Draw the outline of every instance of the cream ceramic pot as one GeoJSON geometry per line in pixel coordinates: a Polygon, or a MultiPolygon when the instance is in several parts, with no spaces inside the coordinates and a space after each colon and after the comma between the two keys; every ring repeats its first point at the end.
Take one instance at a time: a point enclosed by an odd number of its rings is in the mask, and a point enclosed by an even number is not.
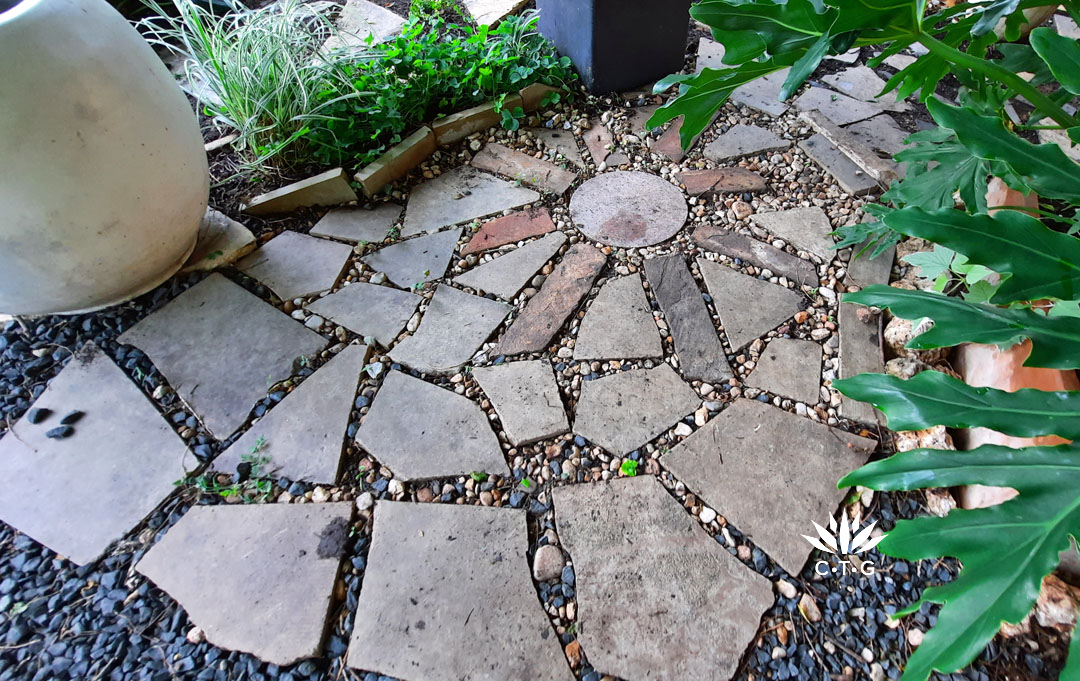
{"type": "Polygon", "coordinates": [[[118,303],[152,289],[177,271],[191,252],[208,202],[208,168],[197,117],[171,74],[138,32],[104,0],[25,0],[0,14],[0,279],[0,313],[24,315],[86,311],[118,303]]]}

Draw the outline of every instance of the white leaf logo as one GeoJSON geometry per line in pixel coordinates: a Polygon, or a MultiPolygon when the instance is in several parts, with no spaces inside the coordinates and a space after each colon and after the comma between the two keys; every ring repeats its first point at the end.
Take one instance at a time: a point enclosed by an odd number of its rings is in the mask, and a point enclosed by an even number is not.
{"type": "Polygon", "coordinates": [[[864,553],[872,549],[885,538],[884,534],[875,538],[870,537],[877,521],[873,521],[857,532],[853,533],[856,528],[849,524],[846,514],[842,514],[839,526],[834,518],[830,518],[828,530],[812,521],[819,537],[813,537],[806,535],[800,535],[814,547],[824,552],[839,555],[844,555],[864,553]]]}

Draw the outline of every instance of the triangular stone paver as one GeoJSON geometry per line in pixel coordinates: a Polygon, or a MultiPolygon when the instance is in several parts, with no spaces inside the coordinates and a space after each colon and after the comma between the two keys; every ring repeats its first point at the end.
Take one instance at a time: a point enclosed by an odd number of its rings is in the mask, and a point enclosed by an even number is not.
{"type": "Polygon", "coordinates": [[[788,149],[793,142],[781,138],[770,131],[756,126],[737,124],[724,133],[720,135],[704,148],[704,155],[711,160],[718,162],[723,162],[775,151],[782,151],[788,149]]]}
{"type": "Polygon", "coordinates": [[[579,639],[596,671],[630,679],[662,679],[666,681],[699,681],[703,679],[727,679],[735,673],[741,656],[754,638],[764,611],[774,603],[770,581],[743,565],[719,545],[651,475],[604,483],[556,487],[553,494],[559,537],[573,559],[577,582],[579,639]]]}
{"type": "Polygon", "coordinates": [[[464,256],[509,244],[554,231],[556,227],[547,208],[541,207],[514,213],[487,222],[476,232],[460,253],[464,256]]]}
{"type": "Polygon", "coordinates": [[[703,37],[699,38],[696,65],[695,69],[696,73],[701,73],[705,68],[718,69],[732,68],[730,65],[725,65],[722,61],[726,51],[723,44],[708,38],[703,37]]]}
{"type": "Polygon", "coordinates": [[[174,481],[183,476],[187,448],[134,383],[94,344],[85,345],[51,382],[32,406],[53,411],[50,417],[34,425],[24,415],[0,441],[0,474],[13,491],[0,496],[0,520],[82,566],[97,559],[111,543],[123,537],[172,492],[174,481]],[[75,410],[84,412],[72,435],[58,440],[46,438],[46,433],[60,424],[60,419],[75,410]]]}
{"type": "Polygon", "coordinates": [[[811,519],[823,525],[834,513],[845,494],[835,486],[842,476],[863,464],[876,446],[876,442],[816,423],[758,401],[740,398],[660,459],[662,465],[756,544],[792,575],[798,575],[812,549],[791,526],[793,518],[807,525],[811,519]],[[768,494],[750,493],[746,490],[768,490],[768,494]]]}
{"type": "Polygon", "coordinates": [[[610,130],[601,121],[595,121],[591,127],[583,133],[583,139],[594,164],[598,166],[605,161],[612,152],[610,148],[614,142],[614,138],[610,130]]]}
{"type": "Polygon", "coordinates": [[[444,477],[479,472],[506,474],[508,469],[497,439],[486,416],[479,406],[466,398],[398,371],[391,371],[386,377],[356,436],[357,443],[384,465],[390,468],[398,479],[407,480],[444,477]]]}
{"type": "Polygon", "coordinates": [[[715,326],[700,292],[681,254],[675,254],[645,260],[646,277],[664,315],[673,340],[681,372],[686,378],[714,382],[725,381],[733,376],[715,326]]]}
{"type": "Polygon", "coordinates": [[[502,322],[512,308],[505,303],[465,293],[443,283],[437,287],[416,332],[399,343],[389,354],[393,360],[425,373],[452,373],[469,361],[478,349],[502,322]]]}
{"type": "Polygon", "coordinates": [[[671,427],[701,404],[701,400],[667,363],[662,363],[651,369],[630,370],[583,383],[575,417],[573,431],[618,456],[623,456],[647,443],[671,427]]]}
{"type": "Polygon", "coordinates": [[[566,241],[566,235],[556,231],[468,271],[452,280],[457,284],[492,294],[505,300],[512,300],[525,286],[539,269],[556,255],[559,249],[566,241]]]}
{"type": "Polygon", "coordinates": [[[474,369],[473,375],[490,400],[500,418],[507,437],[514,447],[554,437],[570,429],[552,368],[547,360],[508,362],[498,366],[474,369]]]}
{"type": "Polygon", "coordinates": [[[748,385],[766,390],[775,394],[809,404],[816,404],[820,398],[822,351],[821,345],[811,341],[782,338],[775,338],[769,341],[759,358],[755,367],[746,379],[748,385]]]}
{"type": "Polygon", "coordinates": [[[528,0],[462,0],[464,4],[473,18],[477,25],[494,25],[507,16],[516,12],[526,4],[528,0]]]}
{"type": "Polygon", "coordinates": [[[776,117],[784,113],[789,107],[788,103],[779,101],[779,94],[782,86],[791,68],[786,68],[779,71],[754,80],[735,89],[731,96],[732,101],[770,115],[776,117]]]}
{"type": "Polygon", "coordinates": [[[367,0],[347,0],[338,16],[337,25],[340,33],[326,41],[323,45],[324,49],[356,48],[384,42],[400,32],[405,20],[394,12],[367,0]]]}
{"type": "Polygon", "coordinates": [[[755,224],[767,230],[776,237],[783,239],[797,248],[817,255],[826,261],[830,261],[836,253],[832,248],[835,244],[830,234],[833,229],[827,215],[820,207],[804,207],[775,212],[754,214],[750,218],[755,224]]]}
{"type": "Polygon", "coordinates": [[[182,269],[181,273],[211,270],[229,265],[251,252],[256,246],[256,239],[248,228],[218,211],[208,208],[199,228],[196,247],[182,269]]]}
{"type": "Polygon", "coordinates": [[[584,169],[585,165],[582,155],[577,145],[574,135],[568,130],[538,127],[526,129],[542,142],[545,148],[560,154],[568,161],[578,168],[584,169]]]}
{"type": "Polygon", "coordinates": [[[220,439],[224,439],[242,425],[256,401],[266,396],[268,386],[292,376],[296,359],[315,355],[327,346],[328,341],[216,272],[148,316],[119,337],[119,342],[136,346],[146,353],[176,392],[200,418],[210,432],[220,439]]]}
{"type": "Polygon", "coordinates": [[[598,249],[586,243],[578,243],[570,247],[554,270],[545,280],[539,292],[530,299],[522,311],[506,331],[499,346],[500,354],[513,355],[528,352],[540,352],[544,349],[587,293],[606,262],[606,256],[598,249]]]}
{"type": "Polygon", "coordinates": [[[286,665],[301,659],[320,655],[339,565],[349,533],[352,502],[316,504],[277,504],[193,506],[139,562],[136,569],[177,601],[210,643],[221,648],[249,653],[271,664],[286,665]]]}
{"type": "Polygon", "coordinates": [[[524,511],[481,507],[380,501],[375,507],[371,545],[346,662],[347,666],[400,678],[433,681],[488,680],[573,681],[573,675],[549,620],[537,601],[525,551],[529,542],[524,511]]]}
{"type": "Polygon", "coordinates": [[[801,310],[804,297],[799,293],[781,286],[743,274],[725,265],[702,259],[698,260],[699,269],[712,298],[732,350],[736,351],[781,324],[801,310]]]}
{"type": "Polygon", "coordinates": [[[259,471],[290,479],[332,484],[336,482],[349,418],[360,377],[371,346],[350,345],[313,374],[249,429],[213,462],[213,469],[234,474],[246,455],[257,459],[268,458],[259,471]]]}
{"type": "Polygon", "coordinates": [[[607,281],[590,305],[580,325],[574,349],[574,358],[581,360],[628,359],[661,357],[663,353],[659,332],[639,276],[635,274],[607,281]]]}
{"type": "Polygon", "coordinates": [[[310,235],[329,237],[354,243],[381,243],[387,236],[391,228],[400,217],[403,209],[400,205],[389,203],[381,203],[371,210],[361,207],[354,207],[331,210],[311,228],[310,235]]]}
{"type": "Polygon", "coordinates": [[[880,104],[866,102],[819,87],[812,87],[793,101],[795,105],[800,111],[810,111],[817,110],[837,125],[842,126],[872,117],[881,113],[883,108],[880,104]]]}
{"type": "Polygon", "coordinates": [[[884,89],[886,82],[867,66],[861,65],[846,69],[838,73],[826,75],[822,78],[824,82],[840,92],[856,99],[877,104],[885,109],[895,111],[903,111],[910,108],[906,102],[896,100],[896,92],[887,93],[878,98],[877,96],[884,89]]]}
{"type": "Polygon", "coordinates": [[[520,207],[538,201],[540,196],[537,192],[498,178],[471,167],[461,166],[417,186],[411,191],[401,235],[405,237],[435,231],[445,226],[453,225],[520,207]]]}
{"type": "Polygon", "coordinates": [[[679,189],[658,176],[636,171],[617,171],[598,175],[584,182],[574,193],[569,206],[572,219],[580,231],[590,238],[610,245],[622,247],[642,247],[660,243],[674,236],[684,225],[689,213],[685,197],[679,189]]]}
{"type": "Polygon", "coordinates": [[[361,282],[355,282],[306,306],[308,310],[348,329],[363,337],[372,336],[383,348],[391,346],[416,310],[422,299],[418,295],[386,286],[382,286],[361,282]]]}
{"type": "Polygon", "coordinates": [[[237,268],[242,272],[266,285],[282,300],[304,297],[331,289],[336,284],[353,250],[346,245],[286,230],[237,263],[237,268]]]}
{"type": "Polygon", "coordinates": [[[551,163],[499,144],[487,144],[470,162],[474,167],[501,175],[535,188],[560,195],[564,194],[578,177],[575,173],[565,170],[551,163]]]}
{"type": "Polygon", "coordinates": [[[819,282],[816,267],[811,263],[749,236],[726,230],[715,225],[701,224],[692,234],[693,241],[702,248],[746,261],[758,267],[772,271],[775,275],[785,277],[797,285],[816,287],[819,282]]]}
{"type": "Polygon", "coordinates": [[[360,260],[374,271],[383,273],[390,282],[402,288],[411,288],[419,284],[441,278],[449,265],[461,235],[461,229],[453,229],[415,238],[386,246],[360,260]]]}
{"type": "Polygon", "coordinates": [[[816,134],[811,137],[799,143],[799,147],[814,161],[827,171],[837,182],[845,192],[853,196],[861,196],[879,188],[877,181],[854,162],[823,135],[816,134]]]}

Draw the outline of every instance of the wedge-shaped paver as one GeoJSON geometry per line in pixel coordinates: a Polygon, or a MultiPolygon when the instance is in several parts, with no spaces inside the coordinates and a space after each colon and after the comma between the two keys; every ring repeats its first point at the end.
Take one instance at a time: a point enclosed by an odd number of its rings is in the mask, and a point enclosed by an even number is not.
{"type": "Polygon", "coordinates": [[[391,283],[403,288],[411,288],[418,284],[439,279],[443,276],[449,264],[461,235],[461,229],[451,229],[389,245],[361,259],[364,264],[377,272],[382,272],[391,283]]]}
{"type": "Polygon", "coordinates": [[[214,646],[251,654],[271,664],[286,665],[301,659],[320,655],[339,565],[349,534],[352,502],[331,503],[193,506],[138,563],[136,569],[177,601],[214,646]]]}
{"type": "Polygon", "coordinates": [[[196,247],[182,269],[182,273],[211,270],[229,265],[251,252],[256,246],[256,239],[248,228],[216,210],[208,208],[199,228],[196,247]]]}
{"type": "Polygon", "coordinates": [[[853,196],[861,196],[879,188],[877,181],[856,164],[844,153],[820,133],[813,136],[800,142],[799,146],[811,159],[817,163],[831,175],[845,192],[853,196]]]}
{"type": "Polygon", "coordinates": [[[604,284],[596,298],[592,301],[580,326],[574,348],[574,358],[582,360],[627,359],[661,357],[663,352],[659,332],[639,276],[635,274],[611,280],[604,284]]]}
{"type": "Polygon", "coordinates": [[[759,401],[741,398],[662,457],[661,463],[691,490],[752,540],[792,575],[798,575],[812,549],[791,526],[793,518],[808,525],[811,519],[821,524],[834,514],[844,495],[835,485],[842,476],[863,464],[876,446],[876,442],[813,422],[759,401]],[[747,493],[747,490],[768,490],[767,494],[747,493]]]}
{"type": "Polygon", "coordinates": [[[342,208],[329,211],[310,231],[311,235],[329,237],[353,243],[381,243],[387,236],[390,229],[399,218],[403,210],[401,206],[391,203],[380,203],[373,210],[360,207],[342,208]]]}
{"type": "Polygon", "coordinates": [[[462,250],[460,254],[465,255],[480,252],[554,231],[556,227],[547,208],[539,207],[526,211],[521,211],[492,220],[482,225],[462,250]]]}
{"type": "Polygon", "coordinates": [[[749,236],[725,230],[715,225],[704,224],[696,228],[692,236],[695,242],[702,248],[746,261],[758,267],[770,270],[776,275],[785,277],[798,285],[816,287],[819,281],[816,267],[811,263],[749,236]]]}
{"type": "Polygon", "coordinates": [[[462,0],[475,22],[479,25],[495,25],[508,15],[515,13],[525,5],[528,0],[462,0]]]}
{"type": "Polygon", "coordinates": [[[516,446],[550,438],[570,430],[551,364],[546,359],[506,363],[498,366],[474,369],[473,375],[491,401],[502,422],[503,428],[510,442],[516,446]]]}
{"type": "Polygon", "coordinates": [[[700,406],[701,400],[667,363],[662,363],[651,369],[630,370],[583,383],[575,417],[574,432],[618,456],[623,456],[652,440],[700,406]]]}
{"type": "Polygon", "coordinates": [[[390,468],[398,479],[407,480],[443,477],[479,472],[505,474],[508,469],[496,436],[479,406],[466,398],[398,371],[391,371],[386,377],[356,436],[357,443],[384,465],[390,468]]]}
{"type": "Polygon", "coordinates": [[[335,49],[364,47],[370,44],[384,42],[400,32],[405,20],[392,11],[367,0],[347,0],[338,16],[337,25],[340,33],[324,42],[323,49],[335,49]]]}
{"type": "Polygon", "coordinates": [[[774,338],[768,343],[757,361],[756,366],[745,380],[748,385],[766,390],[775,394],[809,404],[816,404],[820,398],[822,347],[813,341],[782,338],[774,338]]]}
{"type": "Polygon", "coordinates": [[[575,173],[565,170],[549,162],[541,160],[499,144],[488,144],[470,161],[474,167],[501,175],[535,188],[559,195],[564,194],[578,177],[575,173]]]}
{"type": "Polygon", "coordinates": [[[183,477],[187,448],[134,383],[93,343],[84,346],[52,381],[32,406],[53,411],[50,418],[33,425],[24,415],[0,441],[0,476],[19,491],[0,495],[0,520],[80,565],[95,561],[113,541],[120,539],[170,494],[174,480],[183,477]],[[46,432],[59,425],[60,418],[76,410],[84,412],[70,436],[57,440],[46,438],[46,432]]]}
{"type": "Polygon", "coordinates": [[[775,117],[784,113],[789,107],[788,103],[779,101],[779,94],[783,83],[786,79],[790,69],[786,68],[750,82],[735,89],[730,98],[735,102],[775,117]]]}
{"type": "Polygon", "coordinates": [[[579,243],[570,247],[561,260],[544,282],[539,292],[530,299],[523,310],[507,330],[499,346],[499,353],[509,355],[542,351],[588,292],[606,261],[606,256],[598,249],[586,243],[579,243]]]}
{"type": "Polygon", "coordinates": [[[254,215],[260,215],[290,212],[300,207],[321,206],[336,206],[357,200],[356,194],[349,184],[347,175],[342,168],[336,168],[256,197],[243,208],[244,212],[254,215]]]}
{"type": "Polygon", "coordinates": [[[886,82],[867,66],[861,65],[846,69],[838,73],[827,75],[822,78],[825,83],[842,93],[859,100],[875,103],[885,109],[895,111],[903,111],[910,108],[906,102],[896,100],[896,92],[887,93],[878,98],[877,96],[884,89],[886,82]]]}
{"type": "Polygon", "coordinates": [[[812,87],[793,101],[795,105],[800,111],[809,111],[816,110],[820,112],[837,125],[842,126],[872,117],[881,113],[883,109],[880,104],[866,102],[819,87],[812,87]]]}
{"type": "Polygon", "coordinates": [[[566,236],[561,232],[555,232],[522,246],[491,261],[474,268],[454,279],[454,283],[495,295],[505,300],[512,300],[525,286],[539,269],[556,255],[559,249],[566,241],[566,236]]]}
{"type": "MultiPolygon", "coordinates": [[[[839,330],[839,373],[841,378],[849,378],[862,373],[884,373],[884,363],[882,347],[882,322],[880,314],[871,314],[861,320],[858,313],[861,306],[850,304],[844,304],[842,295],[837,318],[839,330]]],[[[843,397],[840,405],[839,414],[844,418],[867,423],[876,423],[884,420],[883,415],[874,408],[871,404],[843,397]]]]}
{"type": "Polygon", "coordinates": [[[791,141],[782,139],[770,131],[760,127],[737,124],[724,133],[720,135],[704,148],[704,155],[713,161],[720,162],[747,157],[769,152],[786,150],[790,147],[791,141]]]}
{"type": "Polygon", "coordinates": [[[613,152],[610,148],[614,143],[614,138],[611,131],[600,121],[595,121],[591,127],[583,133],[583,138],[585,143],[594,164],[598,166],[605,161],[609,156],[619,152],[613,152]]]}
{"type": "Polygon", "coordinates": [[[267,387],[291,376],[298,358],[314,356],[327,346],[328,341],[219,274],[214,273],[141,321],[118,338],[120,342],[138,347],[147,354],[175,391],[191,408],[215,437],[225,439],[245,421],[255,402],[266,395],[267,387]]]}
{"type": "Polygon", "coordinates": [[[629,171],[617,171],[598,175],[584,182],[574,193],[569,206],[572,219],[578,228],[588,237],[606,244],[622,247],[642,247],[657,244],[670,239],[684,226],[689,212],[685,198],[679,189],[660,177],[643,172],[629,171]]]}
{"type": "Polygon", "coordinates": [[[286,230],[237,263],[237,268],[242,272],[266,285],[281,299],[286,300],[308,296],[328,290],[336,284],[353,250],[347,245],[286,230]]]}
{"type": "Polygon", "coordinates": [[[698,263],[701,274],[710,293],[732,350],[737,350],[775,328],[801,310],[804,297],[799,293],[779,285],[743,274],[725,265],[699,258],[698,263]]]}
{"type": "Polygon", "coordinates": [[[734,674],[743,653],[752,642],[764,611],[773,604],[770,581],[741,564],[715,541],[651,475],[605,483],[559,487],[552,491],[560,540],[573,558],[577,582],[579,639],[596,671],[629,679],[662,679],[666,681],[693,681],[729,678],[734,674]]]}
{"type": "Polygon", "coordinates": [[[561,155],[569,162],[579,168],[584,169],[585,165],[581,152],[571,131],[562,129],[552,129],[540,127],[526,129],[541,141],[546,149],[561,155]]]}
{"type": "Polygon", "coordinates": [[[681,371],[686,378],[715,382],[727,380],[733,376],[726,359],[723,347],[701,293],[681,254],[675,254],[645,260],[645,269],[648,282],[664,314],[673,340],[681,371]]]}
{"type": "Polygon", "coordinates": [[[704,68],[717,69],[731,68],[721,62],[726,52],[723,44],[705,37],[701,37],[698,42],[698,48],[696,64],[696,72],[700,73],[704,68]]]}
{"type": "Polygon", "coordinates": [[[407,236],[435,231],[445,226],[457,224],[523,206],[537,201],[541,197],[537,192],[514,184],[468,166],[462,166],[445,173],[414,188],[411,193],[401,234],[407,236]]]}
{"type": "Polygon", "coordinates": [[[390,353],[392,359],[422,372],[436,374],[454,372],[467,362],[510,312],[511,306],[501,302],[465,293],[445,284],[437,287],[416,332],[399,343],[390,353]]]}
{"type": "Polygon", "coordinates": [[[213,462],[213,469],[233,474],[246,457],[270,459],[260,465],[261,472],[296,480],[332,484],[336,482],[349,418],[360,377],[371,346],[350,345],[304,381],[251,427],[213,462]]]}
{"type": "Polygon", "coordinates": [[[525,511],[482,507],[381,501],[375,506],[372,539],[346,665],[399,678],[432,681],[491,680],[570,681],[574,679],[550,622],[537,600],[525,551],[528,544],[525,511]]]}
{"type": "Polygon", "coordinates": [[[347,328],[363,337],[372,336],[382,347],[390,347],[416,310],[421,301],[421,297],[412,293],[385,286],[375,285],[356,281],[306,306],[308,310],[347,328]]]}
{"type": "Polygon", "coordinates": [[[836,253],[832,248],[835,243],[830,235],[832,227],[827,215],[820,207],[804,207],[775,212],[754,214],[750,219],[757,225],[765,229],[775,236],[785,240],[800,250],[808,251],[829,262],[836,253]]]}

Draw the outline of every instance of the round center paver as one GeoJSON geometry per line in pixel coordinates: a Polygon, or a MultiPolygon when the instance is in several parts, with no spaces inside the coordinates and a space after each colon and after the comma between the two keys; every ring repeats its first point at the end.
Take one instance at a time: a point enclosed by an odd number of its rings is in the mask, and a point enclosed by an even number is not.
{"type": "Polygon", "coordinates": [[[674,236],[686,222],[688,215],[687,202],[680,190],[661,178],[647,173],[628,171],[616,171],[599,175],[584,182],[575,192],[570,202],[571,216],[578,229],[590,238],[608,245],[620,247],[643,247],[660,243],[674,236]]]}

